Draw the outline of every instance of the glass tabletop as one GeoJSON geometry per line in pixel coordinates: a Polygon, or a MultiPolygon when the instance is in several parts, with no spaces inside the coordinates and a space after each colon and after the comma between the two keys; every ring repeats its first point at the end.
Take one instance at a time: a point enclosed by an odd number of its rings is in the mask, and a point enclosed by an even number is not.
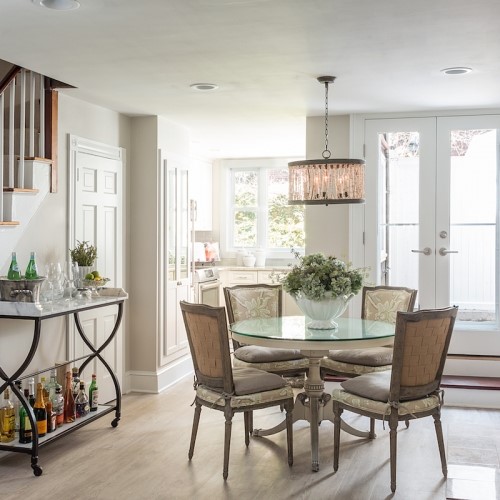
{"type": "Polygon", "coordinates": [[[230,325],[231,332],[249,339],[267,339],[278,341],[317,342],[318,344],[335,341],[340,343],[343,341],[348,342],[375,339],[393,339],[396,325],[379,321],[367,320],[356,318],[337,318],[338,329],[324,330],[306,328],[306,316],[284,316],[276,318],[262,318],[241,320],[230,325]]]}

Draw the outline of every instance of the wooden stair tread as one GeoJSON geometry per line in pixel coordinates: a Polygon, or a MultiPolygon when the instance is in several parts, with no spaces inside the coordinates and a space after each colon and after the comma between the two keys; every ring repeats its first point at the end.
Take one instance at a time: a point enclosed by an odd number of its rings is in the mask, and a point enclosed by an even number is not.
{"type": "Polygon", "coordinates": [[[38,189],[20,188],[14,188],[4,187],[3,190],[5,192],[24,193],[38,193],[39,191],[38,189]]]}

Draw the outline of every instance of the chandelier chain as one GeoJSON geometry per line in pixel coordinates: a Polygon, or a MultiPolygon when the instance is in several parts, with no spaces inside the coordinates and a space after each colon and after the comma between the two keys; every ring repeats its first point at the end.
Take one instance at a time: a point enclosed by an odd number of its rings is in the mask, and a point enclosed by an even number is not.
{"type": "Polygon", "coordinates": [[[328,92],[329,82],[325,82],[325,150],[324,150],[322,155],[324,159],[326,159],[330,158],[331,154],[330,150],[328,148],[328,92]]]}

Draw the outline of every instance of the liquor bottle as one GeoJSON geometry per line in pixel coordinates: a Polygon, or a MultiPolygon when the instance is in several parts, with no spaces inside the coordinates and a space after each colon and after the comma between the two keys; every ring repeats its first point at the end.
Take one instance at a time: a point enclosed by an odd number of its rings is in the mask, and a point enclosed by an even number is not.
{"type": "MultiPolygon", "coordinates": [[[[21,404],[21,403],[15,392],[13,392],[12,397],[12,403],[14,408],[15,416],[15,432],[17,436],[19,433],[19,411],[21,404]]],[[[21,381],[16,379],[15,384],[15,385],[19,391],[20,392],[22,393],[22,388],[21,381]]]]}
{"type": "Polygon", "coordinates": [[[73,395],[72,386],[72,377],[71,372],[68,371],[66,374],[66,383],[64,395],[64,423],[70,423],[74,422],[76,418],[75,407],[75,403],[73,395]]]}
{"type": "Polygon", "coordinates": [[[58,384],[55,390],[54,397],[53,395],[52,402],[53,410],[56,416],[56,429],[62,426],[64,422],[64,398],[62,394],[62,387],[58,384]]]}
{"type": "Polygon", "coordinates": [[[72,388],[74,400],[76,397],[79,391],[80,381],[79,375],[79,371],[77,367],[73,367],[72,370],[72,388]]]}
{"type": "Polygon", "coordinates": [[[40,379],[40,383],[42,384],[42,394],[44,402],[45,406],[46,405],[49,398],[47,388],[46,390],[47,381],[46,383],[46,379],[43,375],[40,379]]]}
{"type": "Polygon", "coordinates": [[[36,261],[36,256],[35,252],[31,252],[29,262],[25,272],[25,278],[28,279],[37,279],[38,277],[38,271],[36,261]]]}
{"type": "Polygon", "coordinates": [[[41,383],[37,383],[37,394],[35,403],[33,409],[34,414],[37,425],[38,436],[39,438],[45,436],[47,432],[47,413],[43,397],[43,388],[41,383]]]}
{"type": "Polygon", "coordinates": [[[90,408],[89,403],[89,399],[85,391],[85,382],[81,380],[79,390],[75,401],[76,415],[77,418],[83,417],[89,414],[90,408]]]}
{"type": "Polygon", "coordinates": [[[50,379],[45,386],[45,389],[48,395],[48,399],[52,400],[55,394],[56,389],[59,384],[57,383],[56,374],[56,370],[52,369],[50,373],[50,379]]]}
{"type": "Polygon", "coordinates": [[[29,403],[31,407],[35,407],[34,406],[36,400],[35,395],[35,388],[34,390],[35,384],[34,379],[35,378],[31,377],[28,382],[29,398],[29,403]]]}
{"type": "MultiPolygon", "coordinates": [[[[32,442],[32,431],[31,422],[28,415],[28,412],[25,407],[21,404],[19,411],[19,419],[20,423],[19,436],[19,442],[23,444],[32,442]]],[[[27,402],[29,398],[29,390],[24,388],[24,395],[27,402]]]]}
{"type": "Polygon", "coordinates": [[[47,433],[50,433],[56,430],[56,414],[53,409],[53,404],[52,402],[49,398],[48,400],[45,404],[47,418],[46,416],[47,426],[47,433]]]}
{"type": "Polygon", "coordinates": [[[18,280],[21,278],[21,274],[17,261],[16,252],[12,252],[11,264],[10,265],[7,276],[9,280],[18,280]]]}
{"type": "Polygon", "coordinates": [[[2,406],[0,408],[0,442],[6,443],[15,440],[15,414],[13,405],[9,398],[10,398],[9,388],[8,387],[4,390],[2,406]]]}
{"type": "Polygon", "coordinates": [[[98,407],[98,388],[96,380],[96,376],[94,373],[92,376],[92,381],[89,387],[89,397],[90,411],[97,411],[98,407]]]}

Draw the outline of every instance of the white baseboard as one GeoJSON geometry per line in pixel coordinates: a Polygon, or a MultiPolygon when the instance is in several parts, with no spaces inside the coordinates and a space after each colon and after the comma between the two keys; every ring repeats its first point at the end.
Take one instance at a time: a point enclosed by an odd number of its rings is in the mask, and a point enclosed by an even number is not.
{"type": "Polygon", "coordinates": [[[500,409],[500,404],[499,391],[493,390],[450,388],[444,388],[444,406],[468,407],[483,408],[500,409]]]}
{"type": "Polygon", "coordinates": [[[185,377],[193,373],[193,367],[191,357],[186,357],[167,366],[156,372],[134,371],[127,372],[126,377],[126,392],[158,393],[173,385],[185,377]]]}

